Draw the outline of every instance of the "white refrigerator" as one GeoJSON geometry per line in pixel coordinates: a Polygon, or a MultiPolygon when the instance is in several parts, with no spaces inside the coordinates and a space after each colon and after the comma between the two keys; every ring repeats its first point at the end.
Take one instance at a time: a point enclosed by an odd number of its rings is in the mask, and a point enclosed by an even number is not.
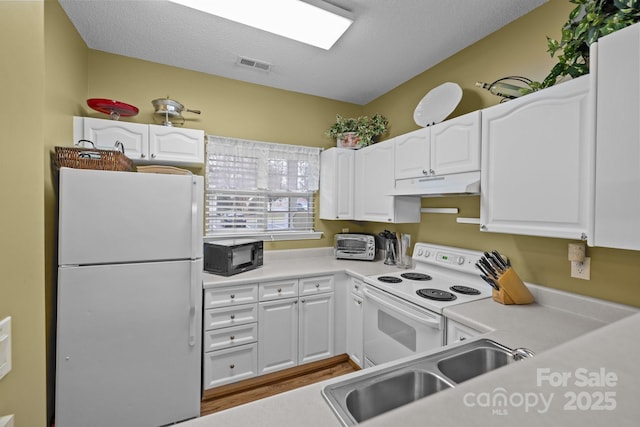
{"type": "Polygon", "coordinates": [[[199,176],[100,171],[61,168],[59,183],[59,219],[55,410],[56,427],[161,426],[200,416],[202,275],[202,215],[203,179],[199,176]]]}

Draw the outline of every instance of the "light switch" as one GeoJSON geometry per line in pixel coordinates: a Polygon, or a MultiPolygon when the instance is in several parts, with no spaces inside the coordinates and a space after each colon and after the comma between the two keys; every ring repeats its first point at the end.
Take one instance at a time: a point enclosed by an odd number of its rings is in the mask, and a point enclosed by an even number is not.
{"type": "Polygon", "coordinates": [[[6,374],[10,372],[12,367],[11,352],[11,317],[7,317],[0,321],[0,379],[2,379],[6,374]]]}

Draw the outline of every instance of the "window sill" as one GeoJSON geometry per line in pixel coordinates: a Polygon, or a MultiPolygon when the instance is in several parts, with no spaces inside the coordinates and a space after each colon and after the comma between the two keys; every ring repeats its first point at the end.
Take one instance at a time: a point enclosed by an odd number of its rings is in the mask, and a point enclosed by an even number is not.
{"type": "Polygon", "coordinates": [[[218,233],[211,235],[207,235],[203,238],[205,242],[213,242],[220,239],[239,238],[254,238],[259,240],[270,241],[306,240],[319,239],[323,236],[323,232],[309,231],[282,231],[284,232],[268,233],[249,233],[245,232],[225,233],[218,233]]]}

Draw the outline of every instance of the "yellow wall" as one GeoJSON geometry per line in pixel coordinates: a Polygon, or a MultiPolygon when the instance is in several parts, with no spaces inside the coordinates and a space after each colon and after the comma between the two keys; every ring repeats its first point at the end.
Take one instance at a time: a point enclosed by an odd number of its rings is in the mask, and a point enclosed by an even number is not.
{"type": "MultiPolygon", "coordinates": [[[[451,117],[496,104],[500,99],[487,91],[474,87],[476,81],[490,82],[507,75],[520,75],[541,81],[555,63],[546,51],[546,36],[560,38],[560,30],[574,4],[564,0],[552,0],[539,8],[414,78],[365,106],[365,113],[384,112],[392,124],[391,137],[419,128],[413,121],[413,112],[420,99],[431,89],[446,81],[455,82],[463,88],[463,98],[451,117]]],[[[405,225],[371,224],[366,229],[376,232],[386,228],[412,234],[413,241],[425,241],[480,250],[497,249],[511,257],[517,271],[524,280],[559,289],[640,307],[640,252],[588,247],[586,254],[592,258],[590,281],[570,278],[570,264],[567,260],[568,240],[480,232],[478,225],[456,224],[456,215],[434,214],[423,214],[420,225],[405,225]]],[[[461,217],[480,217],[479,197],[423,198],[422,207],[458,207],[461,217]]]]}
{"type": "MultiPolygon", "coordinates": [[[[46,424],[45,374],[47,325],[51,328],[55,296],[52,291],[55,277],[55,197],[49,167],[49,152],[53,146],[72,144],[71,117],[77,115],[104,117],[86,108],[85,100],[91,96],[117,99],[137,105],[142,111],[133,121],[152,122],[151,100],[169,95],[191,109],[202,109],[202,116],[188,115],[187,127],[203,128],[207,133],[277,142],[328,147],[333,144],[322,135],[338,113],[348,116],[380,112],[388,116],[392,124],[390,137],[418,128],[412,121],[413,109],[422,96],[443,81],[455,81],[463,87],[465,97],[453,116],[497,103],[498,98],[473,87],[476,80],[488,81],[514,73],[540,80],[553,63],[546,53],[545,35],[556,36],[572,5],[564,0],[553,0],[533,12],[365,106],[361,106],[244,83],[87,49],[56,0],[0,1],[0,54],[3,59],[0,72],[7,111],[0,160],[0,186],[4,203],[0,213],[0,266],[3,276],[0,286],[0,317],[13,316],[13,371],[0,382],[0,414],[15,413],[17,425],[36,426],[46,424]]],[[[269,244],[267,249],[324,246],[331,245],[333,234],[345,226],[353,230],[380,231],[385,228],[412,233],[414,239],[478,249],[497,248],[509,255],[525,280],[589,295],[640,306],[640,252],[592,248],[587,251],[592,258],[592,280],[587,282],[569,278],[569,264],[566,260],[567,244],[565,240],[483,233],[476,226],[456,224],[454,215],[425,214],[421,224],[398,226],[352,222],[319,221],[318,228],[326,233],[322,240],[269,244]]],[[[460,216],[476,217],[480,214],[478,197],[423,199],[423,206],[460,208],[460,216]]],[[[47,349],[52,352],[52,342],[47,342],[47,349]]]]}
{"type": "Polygon", "coordinates": [[[0,415],[15,414],[15,426],[43,426],[45,422],[45,340],[44,231],[43,152],[42,154],[45,79],[44,46],[44,3],[40,1],[0,1],[0,78],[5,109],[0,147],[0,198],[2,205],[0,216],[0,318],[12,316],[12,345],[13,369],[0,382],[0,415]]]}

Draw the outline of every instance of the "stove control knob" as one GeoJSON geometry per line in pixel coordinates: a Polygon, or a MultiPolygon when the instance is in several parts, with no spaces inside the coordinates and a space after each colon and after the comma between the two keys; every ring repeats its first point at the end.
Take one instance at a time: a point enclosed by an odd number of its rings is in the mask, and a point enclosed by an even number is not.
{"type": "Polygon", "coordinates": [[[429,250],[425,250],[424,256],[425,258],[429,258],[431,254],[429,250]]]}
{"type": "Polygon", "coordinates": [[[462,256],[458,256],[460,257],[457,257],[456,261],[458,262],[456,263],[460,265],[464,264],[465,260],[466,259],[462,256]]]}
{"type": "Polygon", "coordinates": [[[422,249],[418,249],[417,254],[418,256],[422,256],[424,252],[422,249]]]}

